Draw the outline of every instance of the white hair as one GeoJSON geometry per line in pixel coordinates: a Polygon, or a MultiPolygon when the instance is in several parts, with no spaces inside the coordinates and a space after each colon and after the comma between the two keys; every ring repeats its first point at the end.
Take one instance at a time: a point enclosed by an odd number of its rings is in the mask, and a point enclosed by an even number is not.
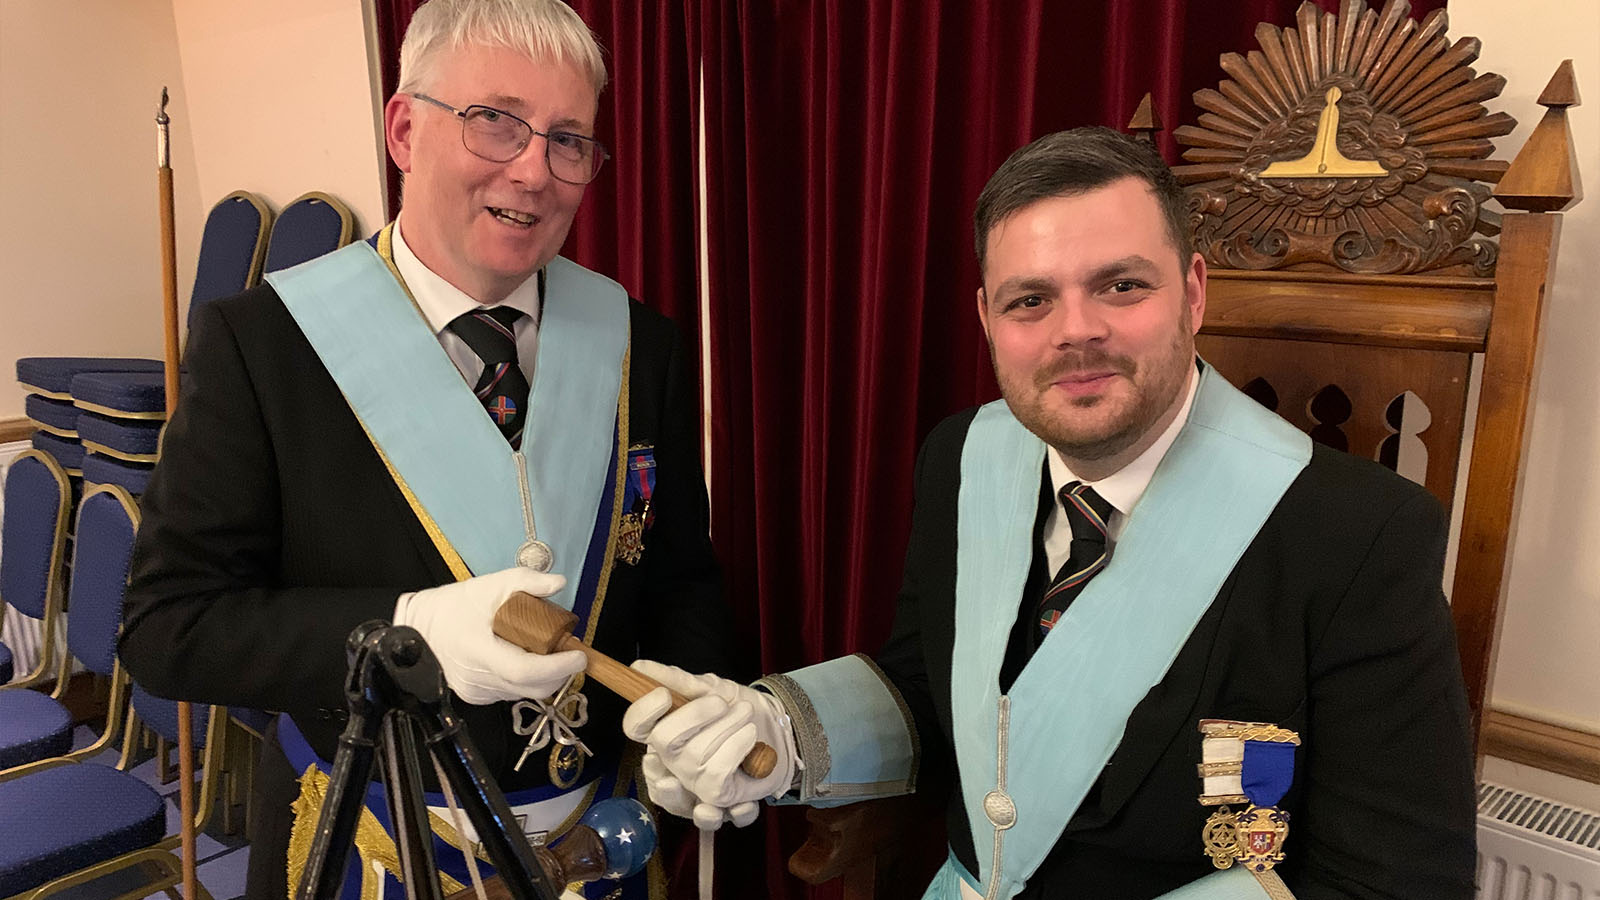
{"type": "Polygon", "coordinates": [[[586,76],[598,97],[606,84],[607,76],[602,50],[589,28],[571,7],[560,0],[428,0],[413,14],[401,47],[398,93],[411,93],[427,89],[439,52],[471,45],[500,46],[519,51],[532,60],[571,64],[586,76]]]}

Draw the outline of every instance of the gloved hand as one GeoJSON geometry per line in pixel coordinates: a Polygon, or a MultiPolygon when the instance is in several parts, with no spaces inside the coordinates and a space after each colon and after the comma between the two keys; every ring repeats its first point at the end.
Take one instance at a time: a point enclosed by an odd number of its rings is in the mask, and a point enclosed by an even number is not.
{"type": "Polygon", "coordinates": [[[692,819],[701,830],[714,830],[727,820],[742,828],[758,816],[760,799],[786,794],[799,762],[790,718],[776,697],[713,675],[696,675],[650,660],[638,660],[631,666],[691,701],[672,712],[668,691],[659,687],[629,706],[622,721],[625,735],[648,746],[641,767],[652,800],[671,813],[692,819]],[[769,775],[758,780],[739,770],[740,763],[759,739],[775,749],[778,759],[769,775]]]}
{"type": "Polygon", "coordinates": [[[565,577],[518,567],[400,596],[392,620],[395,625],[408,625],[420,632],[441,664],[447,685],[467,704],[483,705],[503,700],[544,699],[558,691],[570,676],[585,669],[584,653],[574,650],[545,655],[528,652],[492,633],[493,616],[512,593],[522,591],[542,598],[555,593],[565,585],[565,577]]]}

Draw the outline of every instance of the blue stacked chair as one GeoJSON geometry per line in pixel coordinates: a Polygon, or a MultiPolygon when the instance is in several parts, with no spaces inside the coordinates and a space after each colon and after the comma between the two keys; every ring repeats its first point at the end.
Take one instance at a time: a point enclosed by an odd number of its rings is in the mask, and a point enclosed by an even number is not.
{"type": "Polygon", "coordinates": [[[68,681],[60,677],[51,696],[28,690],[0,692],[0,771],[49,757],[89,758],[106,748],[120,731],[127,695],[126,676],[115,654],[138,514],[132,495],[118,486],[91,487],[78,507],[73,558],[73,577],[68,594],[67,644],[69,653],[89,671],[110,679],[104,729],[99,739],[78,750],[71,750],[73,722],[62,700],[68,681]]]}
{"type": "MultiPolygon", "coordinates": [[[[120,897],[141,897],[168,890],[181,882],[180,835],[166,833],[167,802],[142,779],[129,773],[133,735],[141,720],[170,741],[183,739],[176,727],[175,704],[151,696],[135,688],[122,757],[116,767],[62,759],[44,760],[0,774],[0,844],[0,896],[21,900],[36,900],[129,868],[145,875],[150,881],[120,897]]],[[[205,758],[197,760],[203,769],[196,805],[196,833],[204,830],[216,798],[226,716],[223,707],[197,707],[195,719],[204,724],[204,733],[190,735],[205,758]]],[[[197,900],[213,900],[204,886],[196,884],[197,900]]]]}
{"type": "MultiPolygon", "coordinates": [[[[160,425],[166,417],[163,365],[159,360],[34,357],[17,362],[18,379],[29,392],[28,413],[39,428],[33,445],[56,456],[75,479],[87,468],[89,484],[118,484],[136,495],[142,492],[154,460],[160,425]],[[91,445],[84,445],[77,429],[90,412],[96,417],[91,445]],[[76,416],[61,408],[66,402],[73,404],[76,416]]],[[[269,208],[251,193],[240,191],[228,195],[211,209],[204,226],[190,304],[190,316],[205,303],[243,291],[259,282],[266,256],[272,214],[269,208]]]]}
{"type": "Polygon", "coordinates": [[[263,272],[269,273],[292,267],[343,247],[353,239],[355,232],[355,217],[344,203],[325,193],[313,191],[298,197],[282,210],[273,225],[263,272]]]}
{"type": "Polygon", "coordinates": [[[57,676],[57,631],[63,602],[64,558],[72,490],[67,474],[52,456],[38,450],[25,450],[10,465],[4,485],[4,514],[0,527],[0,604],[14,608],[23,616],[41,623],[40,657],[32,670],[15,681],[0,686],[0,692],[42,684],[57,676]]]}
{"type": "MultiPolygon", "coordinates": [[[[264,272],[271,273],[306,262],[347,245],[355,237],[355,219],[347,205],[324,192],[314,191],[302,195],[284,207],[274,222],[268,247],[264,272]]],[[[272,717],[268,712],[237,707],[233,712],[233,719],[252,740],[259,741],[272,717]]],[[[245,752],[239,757],[246,766],[252,761],[252,754],[245,752]]]]}

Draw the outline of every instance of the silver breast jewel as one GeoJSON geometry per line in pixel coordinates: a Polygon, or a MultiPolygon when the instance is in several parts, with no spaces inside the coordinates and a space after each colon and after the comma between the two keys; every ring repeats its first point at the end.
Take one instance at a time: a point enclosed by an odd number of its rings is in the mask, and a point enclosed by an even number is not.
{"type": "Polygon", "coordinates": [[[532,511],[531,496],[524,455],[519,450],[512,453],[517,474],[526,539],[517,549],[514,560],[516,565],[532,569],[539,572],[550,572],[553,566],[553,552],[550,546],[537,538],[532,511]]]}
{"type": "Polygon", "coordinates": [[[570,677],[558,693],[548,700],[521,700],[512,706],[513,729],[518,735],[530,735],[529,742],[513,767],[514,771],[519,771],[528,756],[550,744],[552,740],[562,748],[573,747],[587,757],[593,754],[577,735],[575,730],[587,724],[587,697],[575,688],[577,675],[570,677]],[[535,716],[531,721],[523,721],[524,711],[535,716]]]}

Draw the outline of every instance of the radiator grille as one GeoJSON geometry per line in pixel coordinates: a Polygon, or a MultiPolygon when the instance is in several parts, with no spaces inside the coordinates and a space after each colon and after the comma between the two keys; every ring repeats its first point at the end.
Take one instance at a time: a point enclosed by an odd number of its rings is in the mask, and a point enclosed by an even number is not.
{"type": "Polygon", "coordinates": [[[1600,900],[1600,813],[1486,782],[1479,786],[1477,828],[1479,859],[1477,875],[1478,900],[1600,900]]]}
{"type": "Polygon", "coordinates": [[[1600,851],[1600,813],[1578,808],[1490,783],[1485,783],[1479,786],[1478,809],[1480,816],[1511,825],[1578,848],[1600,851]]]}

